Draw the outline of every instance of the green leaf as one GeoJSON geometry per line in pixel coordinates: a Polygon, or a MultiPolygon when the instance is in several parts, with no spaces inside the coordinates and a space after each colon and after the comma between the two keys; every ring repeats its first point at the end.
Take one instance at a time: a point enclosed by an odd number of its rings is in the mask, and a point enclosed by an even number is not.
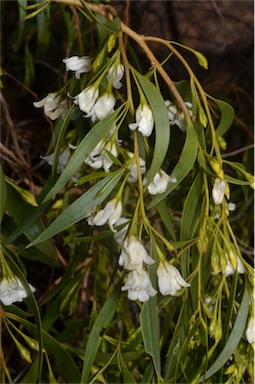
{"type": "MultiPolygon", "coordinates": [[[[42,333],[43,339],[43,343],[48,352],[49,352],[53,355],[56,362],[58,371],[65,379],[67,383],[79,383],[81,376],[78,368],[74,361],[68,352],[64,349],[62,345],[56,341],[53,337],[43,330],[42,333]]],[[[17,317],[17,319],[20,323],[24,325],[27,330],[32,334],[36,334],[37,330],[35,325],[20,317],[17,317]]],[[[24,380],[21,382],[26,383],[24,380]]]]}
{"type": "Polygon", "coordinates": [[[146,175],[147,181],[145,186],[145,190],[153,179],[155,175],[160,169],[162,165],[166,155],[169,146],[170,138],[170,126],[168,114],[167,109],[165,105],[164,100],[161,94],[155,85],[145,77],[140,74],[139,72],[135,71],[135,74],[140,84],[147,99],[152,110],[153,115],[155,124],[155,144],[152,162],[151,166],[146,175]]]}
{"type": "Polygon", "coordinates": [[[83,383],[87,383],[89,375],[91,371],[92,366],[95,359],[101,342],[101,338],[100,333],[102,329],[107,327],[111,321],[116,311],[119,301],[121,294],[119,283],[113,291],[106,301],[101,310],[95,321],[92,329],[89,336],[85,353],[81,381],[83,383]]]}
{"type": "Polygon", "coordinates": [[[153,360],[155,370],[158,376],[162,375],[161,374],[160,351],[160,346],[159,341],[160,337],[159,330],[159,324],[157,306],[157,297],[156,296],[149,298],[149,301],[145,302],[143,306],[142,310],[140,314],[140,321],[143,338],[144,345],[145,347],[145,351],[151,355],[153,360]]]}
{"type": "Polygon", "coordinates": [[[41,381],[38,381],[39,363],[39,355],[36,355],[35,359],[34,359],[30,368],[26,375],[20,382],[21,384],[24,383],[24,384],[31,383],[36,383],[41,381]]]}
{"type": "Polygon", "coordinates": [[[0,189],[1,193],[0,202],[0,221],[1,223],[5,210],[7,195],[6,183],[4,177],[4,175],[1,164],[0,167],[0,189]]]}
{"type": "Polygon", "coordinates": [[[76,149],[74,153],[63,172],[52,189],[49,192],[43,201],[46,201],[53,197],[59,190],[65,186],[65,185],[75,173],[78,169],[84,162],[85,159],[88,155],[95,147],[99,141],[103,139],[105,135],[109,132],[113,125],[122,107],[121,107],[110,115],[96,124],[88,133],[84,138],[76,149]]]}
{"type": "MultiPolygon", "coordinates": [[[[152,358],[157,376],[161,376],[161,371],[160,348],[160,341],[159,316],[157,306],[157,295],[151,298],[146,302],[143,305],[140,315],[140,320],[141,328],[145,350],[152,358]]],[[[152,273],[151,279],[153,284],[155,284],[156,270],[157,263],[155,263],[150,269],[152,273]]],[[[155,239],[153,237],[152,248],[152,256],[154,260],[157,260],[157,256],[155,239]]]]}
{"type": "MultiPolygon", "coordinates": [[[[34,237],[30,238],[28,234],[30,233],[28,229],[33,228],[33,224],[35,220],[37,222],[38,218],[40,215],[45,209],[49,202],[45,203],[47,204],[42,204],[37,208],[29,206],[26,207],[26,212],[23,212],[23,218],[18,222],[16,223],[18,224],[16,229],[8,236],[4,243],[7,244],[11,243],[13,241],[18,238],[22,233],[27,234],[27,236],[31,241],[34,237]]],[[[43,227],[42,227],[39,232],[40,234],[43,229],[43,227]]]]}
{"type": "MultiPolygon", "coordinates": [[[[44,226],[42,222],[38,217],[38,213],[43,209],[45,209],[45,205],[37,208],[32,206],[28,203],[24,201],[18,190],[8,183],[7,186],[7,196],[6,207],[10,216],[12,217],[14,221],[17,226],[17,232],[15,231],[16,235],[19,234],[24,233],[27,238],[31,241],[35,239],[44,229],[44,226]],[[30,212],[32,218],[29,226],[23,219],[27,217],[27,212],[30,212]],[[25,227],[22,227],[24,223],[25,227]]],[[[38,247],[42,253],[44,253],[53,258],[56,258],[56,253],[54,248],[51,242],[47,241],[39,246],[38,247]]],[[[13,239],[13,234],[7,238],[6,243],[13,239]]]]}
{"type": "Polygon", "coordinates": [[[43,346],[42,327],[41,318],[39,308],[28,282],[21,270],[8,252],[6,251],[5,256],[8,261],[8,265],[16,276],[19,278],[28,295],[26,301],[30,310],[34,314],[35,322],[35,332],[36,338],[39,344],[38,361],[38,365],[35,367],[38,368],[38,372],[39,382],[40,382],[41,373],[43,361],[43,346]]]}
{"type": "Polygon", "coordinates": [[[17,49],[18,49],[20,45],[22,40],[25,23],[25,20],[26,12],[25,8],[27,4],[27,0],[16,0],[18,1],[19,9],[19,29],[18,27],[19,34],[18,38],[17,49]]]}
{"type": "Polygon", "coordinates": [[[121,21],[118,16],[114,17],[113,20],[110,20],[100,15],[99,16],[93,13],[86,4],[85,1],[82,0],[81,2],[83,6],[84,9],[83,9],[94,21],[110,32],[114,32],[117,33],[121,31],[121,21]]]}
{"type": "Polygon", "coordinates": [[[214,98],[209,95],[207,95],[207,97],[214,101],[218,106],[220,108],[221,116],[220,122],[216,130],[217,134],[221,136],[223,136],[228,130],[232,124],[234,120],[235,114],[233,107],[224,101],[214,98]]]}
{"type": "Polygon", "coordinates": [[[156,206],[156,208],[163,222],[174,241],[176,241],[176,236],[173,222],[172,222],[168,209],[170,208],[168,208],[165,200],[161,200],[156,206]]]}
{"type": "MultiPolygon", "coordinates": [[[[180,237],[181,241],[183,241],[194,238],[194,231],[200,218],[201,212],[201,199],[203,196],[201,192],[203,188],[203,173],[199,172],[196,177],[191,186],[188,194],[185,200],[182,217],[181,224],[180,233],[180,237]]],[[[185,251],[182,255],[181,259],[182,269],[182,274],[184,279],[188,277],[189,273],[189,251],[185,251]]]]}
{"type": "Polygon", "coordinates": [[[52,237],[58,233],[66,229],[81,220],[85,218],[89,213],[93,207],[99,204],[105,200],[105,199],[115,187],[125,171],[126,170],[121,170],[118,175],[107,177],[100,181],[94,186],[81,196],[69,206],[51,223],[49,227],[38,236],[35,240],[31,242],[28,246],[29,247],[33,246],[52,237]],[[97,198],[97,194],[104,188],[104,192],[101,194],[97,198]]]}
{"type": "Polygon", "coordinates": [[[203,188],[203,173],[199,172],[196,177],[191,186],[188,194],[185,200],[182,217],[181,223],[180,236],[181,241],[192,238],[193,232],[199,218],[201,201],[202,196],[201,192],[203,188]]]}
{"type": "Polygon", "coordinates": [[[123,377],[124,383],[125,384],[136,384],[136,382],[133,376],[129,370],[128,369],[122,358],[122,354],[120,353],[119,357],[121,368],[121,372],[123,377]]]}
{"type": "Polygon", "coordinates": [[[241,185],[245,186],[250,185],[250,182],[246,180],[237,179],[231,176],[227,175],[225,175],[225,180],[230,183],[237,185],[241,185]]]}
{"type": "Polygon", "coordinates": [[[194,129],[193,125],[188,124],[187,127],[186,140],[179,159],[176,165],[171,174],[171,178],[177,178],[177,183],[170,183],[168,187],[165,192],[154,197],[148,207],[149,209],[160,202],[162,200],[181,183],[181,182],[188,174],[192,168],[195,162],[197,156],[198,146],[198,142],[196,133],[194,129]]]}
{"type": "Polygon", "coordinates": [[[233,329],[225,346],[214,363],[203,376],[201,376],[197,383],[203,382],[209,378],[221,368],[228,360],[234,352],[240,341],[242,337],[246,324],[249,311],[249,292],[245,289],[240,307],[233,329]]]}

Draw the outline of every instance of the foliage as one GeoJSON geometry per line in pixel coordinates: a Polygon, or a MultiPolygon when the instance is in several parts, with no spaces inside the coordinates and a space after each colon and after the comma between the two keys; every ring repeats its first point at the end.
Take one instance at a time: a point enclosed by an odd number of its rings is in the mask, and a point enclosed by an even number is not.
{"type": "MultiPolygon", "coordinates": [[[[163,383],[221,383],[252,382],[254,341],[249,333],[253,326],[254,296],[253,264],[244,251],[249,239],[245,213],[249,212],[253,199],[254,178],[247,170],[244,162],[231,161],[224,155],[227,145],[224,136],[233,129],[234,109],[227,103],[206,93],[182,52],[186,50],[194,54],[201,68],[208,69],[207,61],[203,54],[183,45],[157,37],[139,35],[122,22],[111,5],[70,0],[38,1],[17,0],[13,5],[18,12],[17,28],[5,39],[2,73],[3,91],[1,98],[5,119],[4,142],[11,140],[11,152],[3,145],[3,153],[11,158],[7,168],[4,155],[0,176],[2,233],[1,253],[0,318],[1,335],[0,352],[2,382],[163,383]],[[25,127],[34,146],[20,145],[15,134],[15,127],[6,102],[10,97],[18,111],[28,102],[32,121],[25,127]],[[173,81],[163,67],[174,55],[186,69],[190,80],[173,81]],[[150,48],[151,43],[163,44],[170,54],[161,63],[150,48]],[[10,87],[9,81],[19,77],[14,88],[10,87]],[[30,149],[31,165],[25,159],[30,149]],[[20,75],[19,70],[24,57],[25,64],[20,75]]],[[[2,2],[2,14],[7,14],[8,6],[2,2]]]]}

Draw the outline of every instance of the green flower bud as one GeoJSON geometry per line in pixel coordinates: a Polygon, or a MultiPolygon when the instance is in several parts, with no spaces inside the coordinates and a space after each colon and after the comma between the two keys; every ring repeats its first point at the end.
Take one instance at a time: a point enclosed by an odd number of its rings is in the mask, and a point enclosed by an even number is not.
{"type": "Polygon", "coordinates": [[[96,56],[94,61],[93,62],[92,67],[93,73],[96,73],[102,66],[106,53],[106,46],[104,45],[103,47],[97,56],[96,56]]]}
{"type": "Polygon", "coordinates": [[[218,177],[222,180],[224,179],[224,173],[219,163],[216,159],[210,159],[209,162],[210,165],[213,170],[218,177]]]}
{"type": "Polygon", "coordinates": [[[116,40],[117,34],[111,34],[109,37],[108,41],[107,42],[107,48],[109,54],[115,46],[116,44],[116,40]]]}
{"type": "Polygon", "coordinates": [[[223,137],[218,134],[217,133],[216,131],[216,136],[220,147],[221,149],[226,150],[227,146],[227,144],[223,137]]]}

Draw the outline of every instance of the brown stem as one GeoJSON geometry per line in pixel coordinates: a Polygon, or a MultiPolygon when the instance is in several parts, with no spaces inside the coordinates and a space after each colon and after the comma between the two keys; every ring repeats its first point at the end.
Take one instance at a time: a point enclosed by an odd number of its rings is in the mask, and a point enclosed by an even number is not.
{"type": "MultiPolygon", "coordinates": [[[[150,61],[152,66],[155,67],[168,86],[176,100],[180,106],[187,119],[191,120],[189,112],[180,94],[169,76],[159,62],[153,53],[148,46],[146,42],[146,37],[137,33],[121,21],[121,28],[124,33],[129,36],[140,45],[146,55],[150,61]]],[[[108,18],[116,17],[116,12],[114,8],[108,5],[106,6],[102,4],[93,4],[86,1],[86,6],[92,11],[96,13],[100,14],[108,18]]],[[[52,2],[63,3],[72,6],[82,7],[82,3],[78,0],[51,0],[52,2]]]]}

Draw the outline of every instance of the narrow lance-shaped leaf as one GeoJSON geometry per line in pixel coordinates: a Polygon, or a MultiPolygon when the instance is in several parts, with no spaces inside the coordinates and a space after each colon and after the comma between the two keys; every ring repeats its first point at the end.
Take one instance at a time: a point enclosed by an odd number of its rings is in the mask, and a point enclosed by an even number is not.
{"type": "MultiPolygon", "coordinates": [[[[152,358],[157,376],[161,376],[160,346],[159,339],[160,332],[159,327],[159,315],[157,309],[157,296],[153,296],[155,297],[150,297],[149,301],[145,302],[141,311],[140,316],[141,329],[145,348],[146,352],[150,354],[152,358]]],[[[155,263],[150,269],[152,273],[152,282],[155,286],[156,277],[156,273],[157,263],[155,263]]],[[[152,256],[155,261],[157,260],[157,256],[155,239],[153,237],[152,248],[152,256]]]]}
{"type": "Polygon", "coordinates": [[[154,84],[152,83],[146,78],[137,72],[135,70],[135,74],[142,88],[152,110],[153,115],[155,124],[155,144],[152,162],[149,170],[146,176],[147,180],[145,187],[146,189],[153,179],[155,175],[160,169],[164,160],[169,146],[170,138],[170,126],[168,114],[167,109],[165,105],[164,100],[161,94],[154,84]]]}
{"type": "Polygon", "coordinates": [[[118,174],[110,177],[107,177],[103,179],[81,196],[58,216],[56,220],[52,222],[48,228],[44,231],[33,241],[27,246],[30,247],[52,237],[57,234],[86,217],[89,213],[93,207],[103,202],[116,185],[125,171],[121,170],[118,174]],[[104,187],[103,193],[96,197],[97,195],[104,187]]]}
{"type": "Polygon", "coordinates": [[[228,130],[232,124],[234,120],[235,114],[233,107],[224,101],[214,98],[209,95],[207,95],[208,98],[212,100],[217,104],[220,109],[221,113],[221,117],[220,122],[216,130],[217,134],[221,136],[223,136],[228,130]]]}
{"type": "Polygon", "coordinates": [[[225,346],[220,354],[213,364],[208,370],[197,382],[200,383],[209,378],[221,368],[228,360],[234,352],[239,343],[241,339],[246,325],[249,309],[249,292],[245,289],[240,307],[233,329],[225,346]]]}
{"type": "Polygon", "coordinates": [[[108,133],[112,127],[120,111],[121,107],[113,113],[95,125],[88,133],[84,138],[76,149],[72,157],[65,168],[63,172],[52,189],[48,193],[43,202],[47,201],[55,195],[59,190],[65,186],[65,185],[75,173],[82,164],[87,156],[104,137],[108,133]]]}
{"type": "Polygon", "coordinates": [[[100,332],[102,328],[106,328],[112,319],[116,311],[119,301],[121,293],[120,289],[120,285],[117,285],[111,294],[106,301],[103,307],[95,321],[94,325],[90,333],[85,353],[84,359],[84,363],[82,372],[81,383],[87,383],[90,372],[101,342],[100,332]]]}
{"type": "Polygon", "coordinates": [[[155,196],[147,208],[150,208],[157,204],[166,197],[169,193],[175,189],[188,174],[192,168],[195,162],[197,156],[198,146],[198,142],[196,133],[194,129],[193,125],[188,123],[187,127],[186,138],[185,143],[180,156],[179,160],[176,165],[171,174],[171,177],[177,179],[177,183],[170,183],[168,187],[164,193],[155,196]]]}

